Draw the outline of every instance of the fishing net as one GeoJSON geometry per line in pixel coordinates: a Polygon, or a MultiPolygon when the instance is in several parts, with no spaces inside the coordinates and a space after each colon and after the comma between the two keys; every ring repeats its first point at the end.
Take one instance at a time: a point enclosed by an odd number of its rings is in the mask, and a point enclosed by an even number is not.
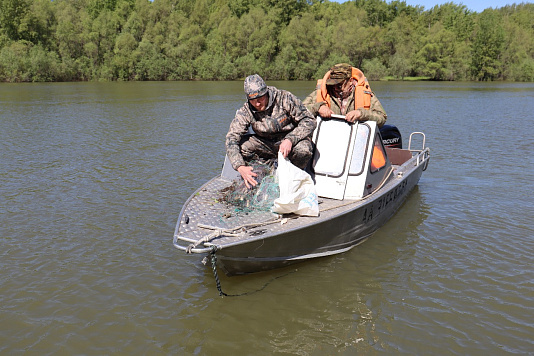
{"type": "Polygon", "coordinates": [[[221,201],[225,202],[229,205],[235,207],[235,213],[246,213],[254,211],[269,211],[273,204],[274,200],[279,197],[279,187],[275,177],[276,165],[276,160],[260,161],[255,160],[248,164],[253,167],[253,171],[258,175],[255,178],[258,183],[254,188],[247,188],[241,176],[232,182],[231,186],[221,190],[221,201]]]}

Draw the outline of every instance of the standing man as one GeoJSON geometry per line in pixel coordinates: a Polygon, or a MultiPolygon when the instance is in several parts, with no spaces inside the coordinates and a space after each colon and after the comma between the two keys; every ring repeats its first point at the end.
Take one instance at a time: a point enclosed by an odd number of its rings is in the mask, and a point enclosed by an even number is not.
{"type": "Polygon", "coordinates": [[[323,79],[318,81],[316,89],[305,99],[303,103],[315,117],[319,115],[324,118],[330,118],[332,114],[344,115],[347,122],[365,121],[369,120],[376,121],[379,127],[383,126],[387,119],[387,116],[381,104],[374,94],[371,90],[363,72],[347,63],[341,63],[333,66],[325,75],[323,79]]]}
{"type": "Polygon", "coordinates": [[[290,92],[266,85],[264,81],[257,73],[245,79],[244,86],[247,102],[237,111],[226,136],[226,151],[233,168],[239,172],[248,188],[257,184],[256,178],[257,174],[245,162],[258,157],[266,159],[276,158],[279,151],[296,166],[304,170],[313,154],[312,134],[316,126],[316,120],[297,97],[290,92]],[[256,134],[245,136],[250,126],[256,134]]]}

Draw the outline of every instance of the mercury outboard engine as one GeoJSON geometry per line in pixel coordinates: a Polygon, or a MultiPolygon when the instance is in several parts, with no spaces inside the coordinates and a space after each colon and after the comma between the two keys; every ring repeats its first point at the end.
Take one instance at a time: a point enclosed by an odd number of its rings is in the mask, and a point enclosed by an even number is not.
{"type": "Polygon", "coordinates": [[[380,132],[384,146],[392,148],[397,148],[402,149],[402,139],[401,134],[397,127],[393,125],[384,125],[380,128],[380,132]]]}

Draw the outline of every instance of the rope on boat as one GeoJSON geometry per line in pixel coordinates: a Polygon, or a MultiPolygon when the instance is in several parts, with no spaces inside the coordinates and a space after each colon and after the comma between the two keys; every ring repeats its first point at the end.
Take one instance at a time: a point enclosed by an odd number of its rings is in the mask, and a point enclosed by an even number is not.
{"type": "Polygon", "coordinates": [[[188,253],[188,254],[192,253],[192,249],[196,248],[199,244],[208,242],[215,238],[222,236],[224,234],[231,236],[237,236],[239,235],[233,233],[227,232],[225,230],[217,228],[213,228],[216,230],[211,233],[201,238],[195,242],[189,245],[186,249],[186,253],[188,253]]]}
{"type": "Polygon", "coordinates": [[[213,232],[201,238],[195,242],[189,245],[186,249],[186,253],[192,253],[192,249],[196,248],[200,244],[209,242],[214,239],[223,235],[236,237],[240,235],[239,234],[244,232],[248,229],[275,223],[282,220],[281,217],[277,217],[276,219],[268,220],[264,222],[258,223],[245,224],[234,228],[227,229],[223,229],[199,223],[197,226],[201,228],[207,229],[214,230],[213,232]],[[237,232],[240,231],[240,233],[237,232]]]}

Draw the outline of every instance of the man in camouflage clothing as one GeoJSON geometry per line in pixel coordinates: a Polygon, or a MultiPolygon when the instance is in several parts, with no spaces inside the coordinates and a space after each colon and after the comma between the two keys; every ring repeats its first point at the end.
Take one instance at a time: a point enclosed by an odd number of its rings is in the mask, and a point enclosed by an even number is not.
{"type": "Polygon", "coordinates": [[[226,137],[226,146],[227,154],[233,168],[239,172],[244,180],[247,187],[255,186],[258,182],[254,179],[257,175],[251,166],[247,166],[246,162],[259,157],[265,159],[276,158],[278,150],[297,167],[305,169],[313,153],[313,146],[311,138],[316,125],[316,120],[297,97],[290,92],[266,85],[264,81],[257,73],[245,78],[244,87],[247,101],[236,113],[226,137]],[[256,135],[245,135],[248,131],[251,126],[256,135]]]}
{"type": "Polygon", "coordinates": [[[330,102],[317,99],[318,87],[302,102],[315,117],[318,115],[324,118],[330,118],[332,114],[345,115],[345,120],[349,122],[364,121],[376,121],[379,127],[383,126],[387,119],[387,115],[378,99],[369,89],[367,93],[371,95],[369,108],[355,108],[355,88],[357,84],[356,80],[352,75],[352,65],[345,63],[341,63],[334,66],[330,69],[330,75],[326,81],[326,88],[330,98],[330,102]]]}

